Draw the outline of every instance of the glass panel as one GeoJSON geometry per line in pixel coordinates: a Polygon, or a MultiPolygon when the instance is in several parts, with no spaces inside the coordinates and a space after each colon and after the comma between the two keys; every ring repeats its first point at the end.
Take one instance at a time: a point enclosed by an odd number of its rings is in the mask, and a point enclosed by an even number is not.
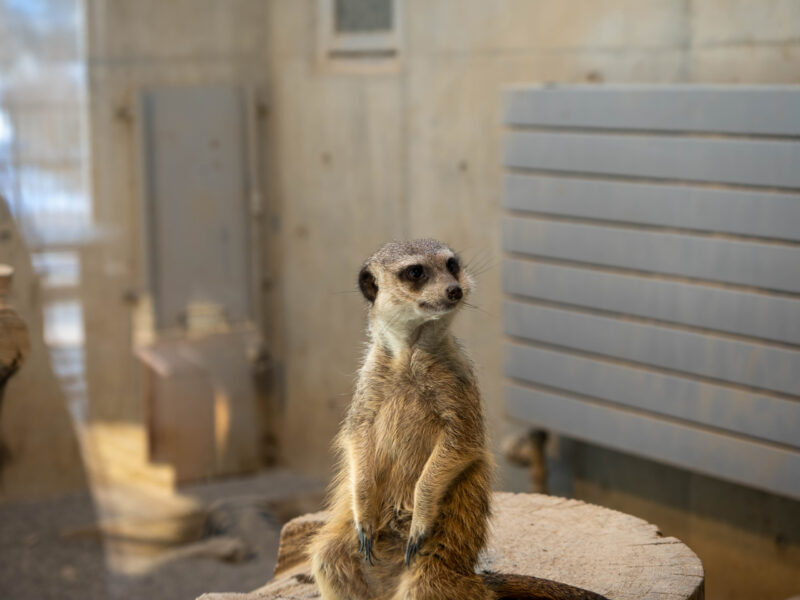
{"type": "Polygon", "coordinates": [[[351,33],[385,31],[390,31],[393,27],[393,0],[335,0],[335,27],[337,32],[344,33],[351,33]]]}
{"type": "Polygon", "coordinates": [[[70,392],[84,387],[84,310],[80,296],[80,252],[72,250],[89,240],[92,227],[92,207],[88,181],[88,138],[86,128],[86,71],[84,55],[83,5],[81,0],[0,0],[0,57],[3,61],[0,76],[0,193],[8,205],[27,246],[21,261],[19,251],[10,255],[4,252],[0,260],[17,260],[19,287],[31,279],[24,266],[29,261],[41,292],[29,298],[18,293],[17,304],[27,298],[34,303],[18,307],[35,336],[38,332],[49,351],[52,372],[59,384],[73,416],[85,415],[86,394],[76,395],[70,392]],[[40,319],[41,333],[36,331],[40,319]]]}
{"type": "Polygon", "coordinates": [[[177,546],[200,543],[223,530],[205,524],[207,504],[228,495],[287,497],[297,495],[294,475],[282,481],[254,471],[274,461],[280,413],[275,402],[280,388],[271,379],[279,370],[262,346],[253,281],[262,282],[253,257],[266,253],[266,242],[251,250],[250,233],[261,227],[257,214],[264,126],[256,106],[263,39],[271,11],[262,0],[192,2],[93,0],[0,0],[0,507],[0,598],[193,598],[217,588],[242,593],[264,585],[274,565],[280,522],[253,503],[230,523],[244,524],[247,565],[201,564],[177,546]],[[143,91],[157,84],[177,96],[152,137],[144,134],[146,120],[138,110],[143,91]],[[169,328],[153,327],[154,305],[167,290],[181,301],[169,328]],[[159,272],[174,288],[149,284],[159,272]],[[146,209],[158,191],[158,212],[146,209]],[[225,96],[204,104],[210,90],[225,96]],[[235,477],[238,492],[225,491],[235,477]]]}

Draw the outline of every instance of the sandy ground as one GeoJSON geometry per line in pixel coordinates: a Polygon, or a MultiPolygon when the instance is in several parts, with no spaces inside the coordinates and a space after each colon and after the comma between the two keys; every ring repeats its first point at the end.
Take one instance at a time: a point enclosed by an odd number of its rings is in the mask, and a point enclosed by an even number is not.
{"type": "Polygon", "coordinates": [[[226,480],[183,488],[179,492],[196,499],[208,508],[205,540],[225,538],[235,540],[243,552],[237,552],[237,562],[186,555],[187,547],[169,548],[142,574],[125,574],[112,571],[107,566],[104,537],[92,533],[96,514],[90,494],[74,494],[41,501],[0,505],[0,600],[75,600],[104,599],[115,600],[140,599],[191,600],[204,593],[213,591],[246,592],[262,586],[271,577],[276,557],[281,524],[293,516],[317,509],[323,488],[323,483],[278,469],[251,477],[226,480]]]}

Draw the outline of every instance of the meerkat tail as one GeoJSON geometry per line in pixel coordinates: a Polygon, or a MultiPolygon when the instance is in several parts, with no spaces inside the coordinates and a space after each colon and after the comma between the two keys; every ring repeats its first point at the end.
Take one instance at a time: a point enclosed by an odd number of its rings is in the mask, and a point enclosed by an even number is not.
{"type": "Polygon", "coordinates": [[[486,586],[496,595],[496,600],[607,600],[607,598],[593,592],[562,583],[536,577],[513,574],[500,574],[487,571],[479,574],[486,586]]]}

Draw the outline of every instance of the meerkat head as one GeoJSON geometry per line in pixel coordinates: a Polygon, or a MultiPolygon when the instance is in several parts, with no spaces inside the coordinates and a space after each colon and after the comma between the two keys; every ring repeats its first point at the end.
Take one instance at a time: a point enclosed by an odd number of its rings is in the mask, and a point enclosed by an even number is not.
{"type": "Polygon", "coordinates": [[[448,323],[463,304],[473,287],[472,281],[455,252],[446,245],[434,239],[422,239],[404,242],[391,242],[383,246],[365,262],[358,276],[359,289],[370,304],[370,321],[382,324],[382,330],[392,335],[401,337],[412,333],[425,323],[432,321],[444,321],[448,323]]]}

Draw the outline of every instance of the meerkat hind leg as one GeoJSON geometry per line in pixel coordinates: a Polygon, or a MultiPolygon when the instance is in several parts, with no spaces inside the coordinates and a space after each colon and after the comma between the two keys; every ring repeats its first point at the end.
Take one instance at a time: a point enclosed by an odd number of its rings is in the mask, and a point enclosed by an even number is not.
{"type": "Polygon", "coordinates": [[[315,542],[311,550],[312,560],[312,572],[320,591],[323,600],[368,600],[372,597],[363,573],[364,563],[363,559],[358,553],[357,540],[355,534],[351,536],[340,535],[344,532],[331,532],[331,535],[320,535],[315,542]]]}
{"type": "Polygon", "coordinates": [[[490,488],[490,471],[487,461],[477,461],[462,473],[442,500],[438,517],[429,538],[423,541],[420,551],[411,561],[410,567],[403,573],[393,600],[487,600],[496,597],[479,576],[474,573],[474,566],[478,558],[478,551],[484,546],[487,527],[486,516],[489,512],[488,494],[484,492],[490,488]]]}

